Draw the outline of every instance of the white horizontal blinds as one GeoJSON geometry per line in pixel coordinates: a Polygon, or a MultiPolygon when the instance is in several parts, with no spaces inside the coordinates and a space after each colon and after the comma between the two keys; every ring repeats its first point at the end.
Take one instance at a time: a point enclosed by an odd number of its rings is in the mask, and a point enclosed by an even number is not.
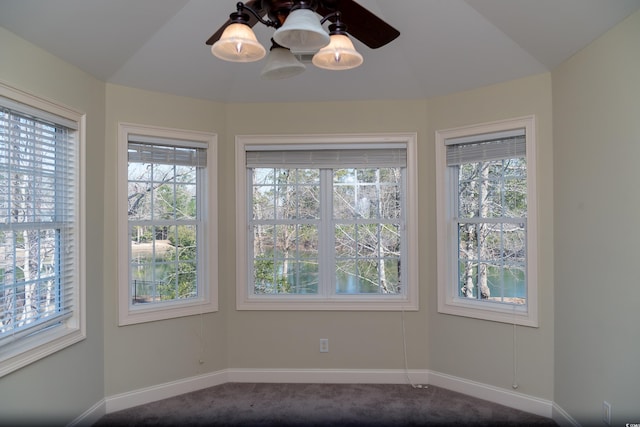
{"type": "Polygon", "coordinates": [[[448,166],[453,166],[471,162],[490,161],[518,157],[524,157],[526,154],[525,128],[513,130],[456,138],[447,139],[445,142],[447,152],[446,155],[448,166]]]}
{"type": "Polygon", "coordinates": [[[51,124],[56,124],[64,128],[74,130],[78,130],[78,124],[74,121],[64,117],[59,116],[50,112],[46,111],[15,101],[11,99],[0,96],[0,106],[8,110],[26,117],[35,118],[42,122],[47,122],[51,124]]]}
{"type": "Polygon", "coordinates": [[[373,147],[361,148],[355,148],[351,147],[338,149],[334,148],[322,149],[315,148],[309,149],[299,146],[284,149],[279,146],[275,148],[252,146],[247,147],[246,158],[246,167],[315,168],[345,168],[388,167],[406,167],[406,146],[402,144],[385,144],[385,147],[377,148],[373,147]]]}
{"type": "MultiPolygon", "coordinates": [[[[58,116],[44,113],[45,119],[33,117],[39,110],[12,102],[10,107],[21,107],[19,111],[1,105],[5,100],[0,97],[0,254],[0,281],[0,347],[22,336],[29,335],[62,323],[75,309],[77,270],[76,220],[77,216],[77,148],[73,129],[51,121],[58,116]]],[[[69,119],[59,120],[69,124],[69,119]]]]}
{"type": "Polygon", "coordinates": [[[128,162],[162,164],[201,167],[206,167],[207,160],[207,156],[206,152],[207,144],[202,142],[178,140],[156,137],[137,135],[129,135],[128,140],[128,162]]]}

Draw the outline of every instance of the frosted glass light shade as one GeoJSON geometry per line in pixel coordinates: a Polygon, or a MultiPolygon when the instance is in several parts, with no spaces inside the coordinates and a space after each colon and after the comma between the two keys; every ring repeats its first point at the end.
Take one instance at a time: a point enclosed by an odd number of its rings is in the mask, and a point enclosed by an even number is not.
{"type": "Polygon", "coordinates": [[[327,32],[323,29],[317,16],[311,9],[298,9],[291,12],[287,17],[283,25],[274,32],[273,38],[276,43],[289,49],[294,52],[314,52],[330,43],[330,38],[327,32]]]}
{"type": "Polygon", "coordinates": [[[317,52],[312,58],[312,62],[316,67],[332,70],[342,70],[351,69],[357,67],[363,63],[363,58],[361,54],[356,51],[351,40],[345,35],[337,34],[331,36],[331,43],[317,52]]]}
{"type": "Polygon", "coordinates": [[[267,61],[261,73],[261,78],[268,80],[276,80],[294,76],[303,72],[307,68],[286,48],[273,47],[267,57],[267,61]]]}
{"type": "Polygon", "coordinates": [[[247,25],[239,23],[231,23],[224,31],[218,41],[213,44],[211,48],[212,54],[221,59],[233,62],[252,62],[262,59],[266,54],[266,50],[258,41],[252,29],[247,25]]]}

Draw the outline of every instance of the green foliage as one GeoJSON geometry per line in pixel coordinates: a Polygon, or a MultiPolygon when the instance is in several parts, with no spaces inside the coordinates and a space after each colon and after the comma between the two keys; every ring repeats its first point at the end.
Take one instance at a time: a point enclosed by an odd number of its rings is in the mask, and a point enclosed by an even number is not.
{"type": "Polygon", "coordinates": [[[141,243],[149,243],[153,242],[154,238],[153,227],[134,226],[131,230],[131,235],[130,237],[132,242],[141,243]]]}
{"type": "MultiPolygon", "coordinates": [[[[140,272],[134,271],[134,277],[140,285],[139,294],[143,300],[150,298],[163,301],[195,297],[197,293],[197,225],[173,225],[171,226],[133,226],[131,240],[137,243],[154,243],[155,251],[140,256],[138,260],[140,272]],[[169,245],[160,241],[166,239],[169,245]]],[[[165,174],[162,183],[154,189],[154,204],[153,219],[177,221],[196,218],[197,210],[193,172],[195,168],[176,168],[165,174]]]]}
{"type": "Polygon", "coordinates": [[[256,292],[261,293],[267,293],[286,294],[291,293],[291,286],[288,281],[288,277],[284,275],[274,275],[276,263],[273,259],[256,259],[254,262],[254,269],[256,292]]]}
{"type": "Polygon", "coordinates": [[[176,250],[167,252],[163,260],[173,267],[166,277],[166,282],[158,286],[164,299],[168,299],[183,298],[195,296],[197,275],[196,272],[197,268],[196,264],[197,262],[196,229],[192,226],[179,226],[177,227],[170,227],[169,240],[176,250]]]}

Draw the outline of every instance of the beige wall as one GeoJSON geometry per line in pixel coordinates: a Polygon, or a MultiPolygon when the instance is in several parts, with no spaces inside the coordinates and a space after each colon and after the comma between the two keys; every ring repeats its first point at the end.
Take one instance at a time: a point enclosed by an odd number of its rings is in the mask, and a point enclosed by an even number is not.
{"type": "Polygon", "coordinates": [[[87,238],[86,265],[87,285],[87,339],[6,376],[0,378],[0,418],[4,421],[13,416],[22,417],[26,414],[47,420],[47,424],[57,422],[63,425],[71,421],[103,398],[103,316],[102,301],[104,200],[102,196],[104,178],[104,141],[105,137],[104,84],[96,79],[17,37],[0,27],[0,81],[38,96],[48,98],[80,111],[86,113],[87,158],[86,191],[87,195],[86,214],[87,238]]]}
{"type": "Polygon", "coordinates": [[[585,425],[600,424],[602,401],[612,403],[613,426],[638,422],[640,411],[638,407],[640,391],[640,287],[637,280],[640,230],[637,226],[640,209],[638,162],[640,158],[640,11],[636,13],[552,72],[554,117],[555,229],[556,330],[555,345],[555,401],[565,410],[585,425]]]}
{"type": "MultiPolygon", "coordinates": [[[[430,100],[428,112],[429,124],[428,140],[429,156],[434,150],[434,132],[438,130],[535,114],[537,138],[538,244],[538,258],[539,328],[518,327],[516,332],[517,376],[518,392],[551,400],[553,396],[553,327],[554,323],[553,302],[553,172],[552,148],[551,83],[550,74],[544,74],[430,100]]],[[[426,277],[421,278],[427,285],[425,290],[431,297],[426,308],[429,337],[429,369],[495,386],[510,389],[514,381],[514,342],[512,325],[441,314],[437,313],[435,265],[426,277]]],[[[424,167],[430,171],[420,190],[429,202],[424,205],[426,209],[434,210],[435,177],[433,160],[430,156],[424,167]]],[[[435,245],[435,224],[429,224],[430,244],[435,245]]]]}
{"type": "Polygon", "coordinates": [[[554,401],[583,423],[599,416],[602,399],[612,403],[615,420],[629,423],[636,408],[640,369],[636,369],[640,342],[637,305],[640,287],[634,284],[638,234],[635,220],[640,207],[635,166],[640,155],[640,86],[637,72],[640,68],[640,12],[636,14],[553,72],[431,100],[295,104],[221,104],[148,92],[100,82],[0,28],[0,79],[17,87],[56,100],[88,113],[87,219],[88,231],[88,339],[0,379],[0,414],[53,414],[66,423],[105,397],[225,368],[287,368],[402,369],[402,313],[356,312],[268,312],[235,310],[235,245],[234,138],[235,134],[389,132],[418,132],[419,197],[420,311],[405,313],[409,369],[428,369],[508,389],[513,381],[513,326],[437,313],[434,134],[435,130],[532,114],[537,117],[538,147],[540,328],[517,327],[518,383],[520,392],[554,401]],[[116,134],[118,121],[215,132],[219,138],[219,194],[220,312],[124,327],[117,327],[116,281],[116,134]],[[206,332],[204,364],[199,365],[201,343],[197,336],[201,326],[206,332]],[[318,353],[318,338],[330,338],[330,354],[318,353]]]}
{"type": "MultiPolygon", "coordinates": [[[[543,75],[430,101],[397,101],[277,104],[228,104],[222,106],[197,100],[178,98],[107,84],[107,176],[115,176],[115,134],[118,121],[215,131],[219,133],[219,175],[226,185],[219,186],[220,266],[220,312],[216,314],[118,328],[115,307],[115,277],[106,278],[105,313],[105,352],[106,390],[108,395],[225,368],[403,369],[404,365],[402,333],[402,312],[275,312],[235,310],[235,235],[234,142],[235,134],[264,134],[391,132],[418,132],[420,268],[420,311],[404,313],[409,369],[432,369],[502,387],[511,387],[512,331],[509,325],[440,316],[435,313],[435,208],[433,131],[439,128],[531,114],[538,116],[541,175],[538,184],[541,194],[541,270],[552,272],[552,227],[550,78],[543,75]],[[184,332],[197,328],[201,320],[207,331],[210,358],[204,366],[197,365],[199,342],[184,332]],[[320,354],[317,347],[320,338],[330,339],[330,354],[320,354]],[[483,360],[481,368],[469,362],[470,358],[483,360]],[[450,336],[463,337],[451,344],[450,336]]],[[[519,328],[519,362],[523,368],[518,377],[522,392],[546,398],[552,398],[553,374],[552,282],[550,273],[541,272],[541,328],[519,328]]],[[[107,265],[115,265],[116,247],[113,241],[107,252],[107,265]]],[[[107,182],[105,193],[107,200],[115,200],[115,189],[107,182]]],[[[115,214],[107,216],[106,230],[114,228],[115,214]]]]}
{"type": "MultiPolygon", "coordinates": [[[[117,309],[117,240],[113,237],[105,243],[105,293],[104,297],[105,377],[105,392],[108,396],[224,369],[227,367],[226,350],[226,319],[227,307],[221,303],[219,312],[119,327],[117,309]],[[202,329],[204,338],[200,338],[202,329]]],[[[114,85],[106,84],[106,179],[104,183],[104,193],[107,209],[105,217],[105,232],[112,237],[117,225],[116,209],[117,143],[118,122],[122,122],[217,133],[220,141],[224,141],[224,111],[219,104],[205,101],[156,93],[114,85]]],[[[220,288],[220,296],[225,295],[226,289],[224,285],[220,288]]]]}
{"type": "MultiPolygon", "coordinates": [[[[235,234],[235,194],[232,186],[220,192],[222,238],[228,251],[221,251],[220,265],[229,266],[229,270],[222,272],[220,284],[228,289],[224,304],[230,307],[228,322],[229,348],[229,368],[314,368],[337,369],[402,369],[404,365],[401,312],[287,312],[235,311],[235,234]],[[319,338],[329,338],[330,352],[319,354],[319,338]]],[[[434,155],[426,144],[426,101],[382,101],[365,102],[270,104],[232,104],[227,106],[227,137],[220,152],[223,162],[222,176],[234,177],[234,135],[241,134],[364,133],[377,132],[418,132],[419,173],[420,185],[427,177],[424,160],[434,155]]],[[[425,288],[421,286],[420,304],[422,311],[405,313],[408,357],[409,368],[427,369],[426,318],[424,309],[429,298],[425,288]]],[[[420,209],[420,232],[421,277],[428,276],[430,262],[427,255],[434,250],[429,247],[426,232],[433,226],[428,213],[420,209]]],[[[428,206],[426,198],[420,200],[424,202],[420,207],[428,206]]]]}
{"type": "MultiPolygon", "coordinates": [[[[107,396],[226,368],[283,368],[400,369],[404,366],[401,313],[343,312],[287,312],[235,311],[235,235],[234,138],[236,134],[390,132],[416,132],[425,140],[425,101],[309,104],[243,104],[223,106],[205,101],[176,97],[107,84],[107,129],[106,176],[116,177],[116,138],[118,121],[215,132],[219,135],[219,262],[220,311],[216,313],[122,327],[117,327],[116,296],[116,240],[107,241],[105,255],[105,388],[107,396]],[[199,364],[201,342],[197,338],[201,321],[206,332],[204,365],[199,364]],[[330,338],[331,353],[320,355],[318,351],[319,338],[330,338]]],[[[425,316],[423,312],[405,314],[410,368],[426,369],[427,364],[425,316]]],[[[108,202],[105,230],[114,230],[116,225],[116,196],[113,179],[105,182],[105,197],[108,202]]],[[[419,153],[422,159],[433,154],[420,143],[419,153]]],[[[423,292],[421,304],[425,307],[428,296],[423,292]]],[[[421,180],[426,179],[420,167],[421,180]]]]}

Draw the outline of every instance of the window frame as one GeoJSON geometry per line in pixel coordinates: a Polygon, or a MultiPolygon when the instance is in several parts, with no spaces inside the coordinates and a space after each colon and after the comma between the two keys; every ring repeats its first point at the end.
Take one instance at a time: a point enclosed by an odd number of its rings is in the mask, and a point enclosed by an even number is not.
{"type": "Polygon", "coordinates": [[[417,186],[417,135],[413,133],[395,133],[393,134],[330,134],[298,135],[237,135],[235,139],[236,181],[236,306],[237,310],[296,310],[403,311],[418,311],[418,261],[417,216],[418,197],[417,186]],[[407,239],[404,245],[406,264],[406,292],[401,295],[345,295],[333,294],[326,297],[322,295],[254,295],[250,292],[249,273],[249,222],[248,211],[251,204],[251,195],[248,189],[248,173],[246,165],[247,146],[268,146],[308,148],[330,146],[335,149],[361,147],[372,147],[390,143],[402,143],[406,145],[407,164],[405,174],[405,223],[407,239]]]}
{"type": "Polygon", "coordinates": [[[0,82],[0,97],[23,105],[38,119],[55,122],[59,119],[72,123],[75,129],[73,137],[76,147],[75,178],[74,187],[75,197],[74,210],[77,219],[73,228],[74,239],[72,244],[76,249],[72,260],[73,281],[68,284],[73,294],[71,298],[74,309],[69,317],[56,327],[43,329],[7,344],[0,350],[0,377],[1,377],[81,341],[86,338],[86,290],[85,255],[86,251],[85,232],[85,178],[86,114],[65,106],[55,101],[33,95],[0,82]]]}
{"type": "Polygon", "coordinates": [[[194,315],[218,311],[218,305],[217,192],[217,135],[212,133],[119,122],[118,127],[118,284],[118,321],[121,326],[194,315]],[[160,303],[131,305],[129,267],[131,258],[130,247],[128,209],[128,147],[130,135],[144,139],[164,141],[175,141],[176,145],[191,142],[206,144],[207,165],[204,172],[203,187],[199,192],[202,196],[201,210],[202,218],[202,243],[198,245],[198,252],[205,252],[198,255],[199,264],[197,268],[199,290],[198,297],[181,300],[173,300],[160,303]]]}
{"type": "Polygon", "coordinates": [[[532,327],[538,327],[538,226],[536,182],[537,178],[536,155],[536,130],[535,115],[522,117],[435,131],[437,227],[437,288],[438,312],[448,314],[532,327]],[[509,131],[516,129],[525,129],[527,173],[526,275],[527,303],[523,306],[467,298],[458,296],[458,244],[457,223],[454,219],[457,204],[458,190],[453,187],[455,183],[454,168],[448,167],[446,157],[446,141],[450,139],[463,138],[473,138],[486,134],[509,131]]]}

